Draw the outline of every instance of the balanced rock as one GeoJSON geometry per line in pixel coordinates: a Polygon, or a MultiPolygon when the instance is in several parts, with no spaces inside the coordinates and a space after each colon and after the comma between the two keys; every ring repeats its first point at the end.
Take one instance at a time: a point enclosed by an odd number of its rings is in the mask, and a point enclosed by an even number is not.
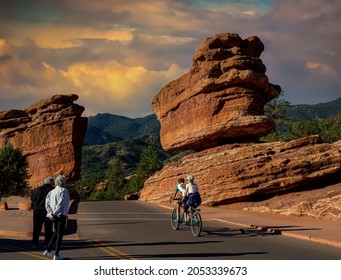
{"type": "Polygon", "coordinates": [[[0,112],[0,148],[9,143],[23,152],[27,157],[29,165],[29,175],[30,173],[29,185],[35,187],[43,182],[44,178],[48,176],[55,176],[59,174],[63,174],[69,179],[76,179],[80,176],[81,151],[87,127],[87,118],[81,117],[85,107],[72,103],[78,99],[78,96],[74,94],[68,95],[57,95],[41,101],[23,110],[13,110],[0,112]]]}
{"type": "Polygon", "coordinates": [[[264,200],[268,198],[299,190],[310,190],[324,187],[337,178],[341,172],[341,141],[331,144],[321,142],[319,136],[313,136],[285,142],[228,144],[188,155],[176,162],[166,165],[162,170],[146,180],[139,199],[152,202],[168,202],[170,196],[174,194],[176,184],[179,177],[185,178],[190,174],[195,177],[195,182],[198,184],[204,205],[223,205],[241,202],[264,200]]]}
{"type": "Polygon", "coordinates": [[[265,48],[263,44],[257,36],[241,39],[237,34],[223,33],[205,39],[198,47],[193,56],[193,64],[189,71],[178,79],[170,82],[153,98],[152,103],[153,110],[161,124],[161,130],[160,134],[162,147],[167,151],[190,149],[201,150],[213,147],[237,139],[241,140],[256,138],[267,134],[274,126],[273,121],[264,115],[264,105],[271,100],[279,95],[281,90],[279,86],[270,84],[266,75],[266,68],[259,56],[265,48]]]}

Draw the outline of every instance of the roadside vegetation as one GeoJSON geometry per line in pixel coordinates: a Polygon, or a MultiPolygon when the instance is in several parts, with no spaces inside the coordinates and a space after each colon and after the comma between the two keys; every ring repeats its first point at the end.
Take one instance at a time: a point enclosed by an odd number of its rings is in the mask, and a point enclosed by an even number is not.
{"type": "MultiPolygon", "coordinates": [[[[133,168],[114,153],[112,160],[97,163],[106,165],[100,170],[92,170],[91,166],[85,166],[84,171],[82,168],[82,175],[80,180],[71,184],[77,191],[83,200],[122,200],[127,195],[137,194],[143,187],[145,180],[163,167],[162,153],[154,146],[148,145],[140,152],[138,162],[135,169],[133,168]],[[99,185],[105,186],[100,189],[95,187],[99,185]]],[[[131,161],[130,164],[134,164],[131,161]]]]}
{"type": "Polygon", "coordinates": [[[11,144],[7,144],[2,148],[0,150],[0,197],[14,195],[19,195],[23,196],[27,194],[28,188],[28,183],[29,175],[27,170],[28,166],[27,158],[22,154],[21,150],[14,148],[11,144]]]}
{"type": "MultiPolygon", "coordinates": [[[[335,142],[341,139],[341,112],[338,112],[334,115],[326,119],[321,118],[317,116],[313,118],[298,120],[297,116],[294,115],[292,111],[292,106],[288,101],[281,99],[282,95],[266,104],[264,108],[265,114],[266,115],[273,119],[276,125],[273,131],[264,137],[259,139],[264,142],[283,141],[289,141],[295,139],[312,135],[319,134],[324,142],[329,143],[335,142]]],[[[323,108],[321,108],[322,112],[320,114],[323,113],[323,108]]],[[[319,115],[317,112],[316,115],[319,115]]]]}

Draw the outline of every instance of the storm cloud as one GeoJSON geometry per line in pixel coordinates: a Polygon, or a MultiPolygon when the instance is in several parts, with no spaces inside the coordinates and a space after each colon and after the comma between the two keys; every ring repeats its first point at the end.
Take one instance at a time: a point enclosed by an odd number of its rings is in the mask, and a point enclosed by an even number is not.
{"type": "Polygon", "coordinates": [[[340,97],[340,58],[339,49],[341,22],[339,15],[341,11],[341,2],[337,0],[324,1],[320,0],[244,1],[190,1],[156,0],[138,1],[104,0],[100,1],[44,0],[3,0],[0,5],[0,104],[0,110],[18,109],[58,93],[77,93],[80,98],[77,102],[86,107],[85,115],[92,115],[105,112],[134,117],[141,117],[152,113],[150,104],[153,96],[170,81],[179,77],[187,71],[192,63],[192,56],[200,41],[209,36],[225,32],[237,33],[243,38],[253,35],[258,36],[266,46],[261,58],[267,67],[267,75],[272,83],[280,85],[284,92],[283,98],[294,104],[313,104],[330,101],[340,97]]]}

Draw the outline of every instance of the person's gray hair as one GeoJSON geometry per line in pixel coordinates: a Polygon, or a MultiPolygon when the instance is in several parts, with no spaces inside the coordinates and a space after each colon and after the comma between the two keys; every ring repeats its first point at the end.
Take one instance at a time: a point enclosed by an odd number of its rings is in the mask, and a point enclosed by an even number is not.
{"type": "Polygon", "coordinates": [[[66,177],[63,175],[58,175],[55,180],[55,185],[58,186],[56,185],[63,187],[66,183],[66,177]]]}
{"type": "Polygon", "coordinates": [[[44,184],[48,184],[54,186],[55,181],[54,178],[53,179],[50,175],[48,178],[47,176],[44,180],[44,184]]]}

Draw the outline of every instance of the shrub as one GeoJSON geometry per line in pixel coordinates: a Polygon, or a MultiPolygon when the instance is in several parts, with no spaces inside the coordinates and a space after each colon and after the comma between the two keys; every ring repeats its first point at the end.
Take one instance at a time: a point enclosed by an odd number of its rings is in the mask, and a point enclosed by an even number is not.
{"type": "Polygon", "coordinates": [[[0,151],[0,195],[24,195],[28,188],[28,183],[29,175],[27,170],[28,166],[28,162],[26,156],[24,156],[20,150],[15,148],[10,144],[6,144],[0,151]]]}

